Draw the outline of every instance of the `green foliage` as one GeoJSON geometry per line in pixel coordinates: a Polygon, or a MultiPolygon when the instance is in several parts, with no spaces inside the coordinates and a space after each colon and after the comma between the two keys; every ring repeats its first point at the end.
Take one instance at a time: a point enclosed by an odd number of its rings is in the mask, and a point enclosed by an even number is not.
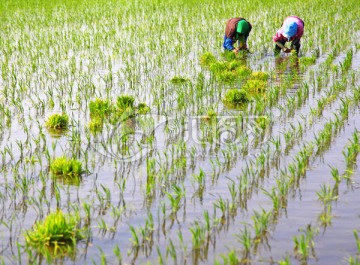
{"type": "Polygon", "coordinates": [[[56,256],[60,254],[60,255],[74,251],[77,241],[81,240],[83,237],[81,230],[79,230],[78,226],[80,219],[78,215],[71,215],[65,214],[60,210],[51,213],[41,222],[39,221],[34,224],[32,231],[26,231],[25,234],[26,243],[30,246],[34,248],[39,252],[43,254],[51,252],[50,253],[56,256]]]}
{"type": "Polygon", "coordinates": [[[93,118],[100,117],[98,118],[103,118],[111,114],[112,106],[111,101],[97,98],[95,100],[90,102],[89,106],[90,110],[90,117],[93,118]]]}
{"type": "Polygon", "coordinates": [[[101,118],[97,117],[92,119],[91,119],[89,123],[89,128],[92,133],[97,133],[102,131],[103,127],[103,120],[101,118]]]}
{"type": "Polygon", "coordinates": [[[314,56],[310,56],[312,57],[300,57],[299,59],[301,64],[307,66],[315,64],[317,58],[314,56]]]}
{"type": "Polygon", "coordinates": [[[200,56],[200,64],[205,67],[209,67],[211,64],[216,62],[217,61],[215,57],[212,53],[208,52],[204,53],[204,54],[200,56]]]}
{"type": "Polygon", "coordinates": [[[252,72],[250,76],[250,79],[255,80],[260,80],[267,81],[269,78],[269,74],[264,72],[258,71],[256,72],[252,72]]]}
{"type": "Polygon", "coordinates": [[[270,123],[270,119],[269,118],[265,116],[260,116],[262,117],[258,117],[256,120],[256,122],[260,127],[261,129],[265,129],[269,124],[270,123]]]}
{"type": "Polygon", "coordinates": [[[81,175],[82,171],[82,166],[81,162],[75,159],[69,159],[64,156],[55,159],[51,162],[50,169],[52,173],[56,175],[77,176],[81,175]]]}
{"type": "Polygon", "coordinates": [[[261,93],[265,92],[267,86],[267,82],[262,80],[254,79],[249,79],[243,86],[242,88],[250,93],[261,93]]]}
{"type": "Polygon", "coordinates": [[[211,119],[212,119],[216,118],[217,114],[215,110],[211,109],[209,109],[207,113],[207,116],[211,119]]]}
{"type": "Polygon", "coordinates": [[[122,95],[117,98],[117,105],[118,109],[121,113],[125,111],[125,110],[129,108],[133,109],[134,108],[134,104],[135,100],[134,96],[128,95],[122,95]]]}
{"type": "Polygon", "coordinates": [[[50,129],[59,130],[64,130],[68,129],[68,123],[69,119],[67,115],[65,114],[54,114],[50,116],[46,122],[46,127],[50,129]]]}
{"type": "Polygon", "coordinates": [[[184,78],[182,77],[177,76],[173,77],[170,81],[171,83],[176,84],[183,84],[189,82],[189,79],[184,78]]]}
{"type": "Polygon", "coordinates": [[[234,105],[241,105],[245,104],[249,102],[249,98],[247,93],[245,90],[241,89],[237,89],[233,88],[235,89],[228,89],[226,93],[223,100],[226,103],[234,105]]]}
{"type": "Polygon", "coordinates": [[[137,113],[140,114],[146,114],[150,112],[150,107],[145,103],[139,103],[137,109],[137,113]]]}

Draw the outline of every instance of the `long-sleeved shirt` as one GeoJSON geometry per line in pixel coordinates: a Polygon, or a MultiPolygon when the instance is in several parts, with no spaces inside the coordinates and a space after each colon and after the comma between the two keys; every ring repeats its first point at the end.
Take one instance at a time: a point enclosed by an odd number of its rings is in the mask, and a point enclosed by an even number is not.
{"type": "Polygon", "coordinates": [[[225,50],[229,50],[230,51],[234,49],[234,43],[238,40],[241,44],[246,46],[246,42],[249,34],[252,28],[252,25],[247,21],[247,22],[249,26],[248,31],[247,30],[242,34],[237,32],[237,27],[239,22],[243,20],[245,20],[246,21],[244,18],[239,17],[237,18],[232,18],[227,21],[225,31],[223,46],[225,50]]]}
{"type": "Polygon", "coordinates": [[[299,42],[303,34],[304,28],[304,24],[303,20],[296,16],[288,16],[284,21],[281,28],[278,30],[273,38],[273,41],[276,42],[283,42],[292,41],[297,40],[295,41],[299,42]],[[283,35],[284,27],[287,23],[291,23],[289,22],[295,22],[297,25],[297,32],[294,36],[290,38],[290,40],[284,36],[283,35]]]}

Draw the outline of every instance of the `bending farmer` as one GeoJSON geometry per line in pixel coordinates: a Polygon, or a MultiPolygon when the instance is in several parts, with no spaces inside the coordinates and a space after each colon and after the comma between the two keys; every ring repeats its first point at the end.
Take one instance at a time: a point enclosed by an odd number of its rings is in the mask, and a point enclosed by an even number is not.
{"type": "Polygon", "coordinates": [[[243,18],[237,17],[239,18],[233,18],[229,19],[226,23],[225,33],[223,46],[225,50],[232,51],[236,53],[240,50],[248,50],[246,42],[250,32],[252,28],[252,25],[247,21],[243,18]],[[234,48],[234,44],[237,40],[238,44],[238,48],[234,48]]]}
{"type": "Polygon", "coordinates": [[[298,55],[301,44],[300,46],[300,40],[303,34],[304,28],[304,24],[303,20],[296,16],[290,16],[286,18],[282,24],[282,27],[278,30],[273,38],[273,40],[275,43],[275,55],[278,55],[280,52],[282,50],[287,53],[294,49],[295,49],[298,55]],[[288,49],[285,45],[286,42],[291,42],[291,49],[288,49]]]}

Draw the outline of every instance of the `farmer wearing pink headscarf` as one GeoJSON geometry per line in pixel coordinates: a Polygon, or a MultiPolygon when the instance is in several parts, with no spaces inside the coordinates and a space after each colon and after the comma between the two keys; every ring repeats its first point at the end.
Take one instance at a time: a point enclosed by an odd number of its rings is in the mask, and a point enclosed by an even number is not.
{"type": "Polygon", "coordinates": [[[303,34],[304,28],[304,24],[303,20],[296,16],[290,16],[286,18],[282,24],[281,28],[278,30],[273,38],[273,40],[275,43],[275,55],[279,54],[281,50],[284,52],[288,53],[289,52],[293,49],[295,49],[298,55],[301,44],[300,46],[300,40],[303,34]],[[291,42],[291,49],[290,49],[284,46],[286,42],[291,42]]]}

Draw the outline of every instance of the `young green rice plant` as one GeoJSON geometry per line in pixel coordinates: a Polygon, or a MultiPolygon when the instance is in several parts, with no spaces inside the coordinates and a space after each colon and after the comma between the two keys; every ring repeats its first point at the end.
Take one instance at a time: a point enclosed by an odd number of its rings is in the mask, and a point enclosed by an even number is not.
{"type": "Polygon", "coordinates": [[[258,71],[256,72],[252,72],[250,75],[249,79],[256,80],[260,80],[267,81],[269,78],[269,74],[265,72],[258,71]]]}
{"type": "Polygon", "coordinates": [[[239,235],[236,235],[240,242],[242,246],[242,249],[246,257],[250,256],[250,254],[252,243],[252,239],[251,232],[246,226],[241,232],[239,235]]]}
{"type": "Polygon", "coordinates": [[[291,265],[290,259],[288,255],[285,259],[286,260],[281,260],[279,261],[279,265],[291,265]]]}
{"type": "Polygon", "coordinates": [[[137,248],[140,247],[140,240],[138,235],[134,227],[130,225],[129,224],[129,228],[131,232],[132,236],[132,238],[130,239],[133,245],[133,247],[137,248]]]}
{"type": "Polygon", "coordinates": [[[189,228],[190,231],[192,236],[192,246],[193,250],[198,250],[202,249],[204,245],[207,241],[206,233],[206,229],[204,227],[200,226],[198,222],[197,223],[196,221],[194,226],[189,228]]]}
{"type": "Polygon", "coordinates": [[[81,162],[75,159],[70,159],[64,156],[55,159],[51,162],[50,166],[50,170],[53,174],[57,175],[72,176],[79,176],[83,173],[82,166],[81,162]]]}
{"type": "Polygon", "coordinates": [[[50,213],[42,222],[36,222],[32,230],[30,231],[26,231],[25,234],[26,243],[34,248],[41,253],[53,253],[55,256],[73,252],[76,246],[76,244],[79,240],[83,239],[82,231],[78,227],[80,219],[77,214],[73,215],[68,214],[64,214],[61,210],[56,210],[58,211],[50,213]]]}
{"type": "Polygon", "coordinates": [[[179,85],[184,84],[190,82],[190,80],[189,79],[178,76],[173,77],[170,81],[172,84],[179,85]]]}
{"type": "Polygon", "coordinates": [[[332,167],[330,165],[331,170],[331,174],[336,184],[340,183],[341,181],[341,176],[339,172],[338,168],[332,167]]]}
{"type": "Polygon", "coordinates": [[[65,114],[54,114],[50,116],[49,117],[46,122],[46,127],[51,130],[59,130],[59,131],[63,130],[67,130],[68,128],[69,123],[69,119],[67,115],[65,114]]]}
{"type": "Polygon", "coordinates": [[[252,94],[256,94],[263,93],[266,91],[267,86],[267,82],[263,80],[255,79],[250,79],[242,86],[242,90],[243,89],[248,92],[252,94]]]}
{"type": "Polygon", "coordinates": [[[360,258],[356,257],[349,257],[348,259],[349,265],[360,265],[360,258]]]}
{"type": "Polygon", "coordinates": [[[95,100],[90,102],[89,105],[90,113],[90,117],[91,119],[98,118],[102,119],[109,116],[111,114],[113,107],[111,102],[109,101],[111,100],[96,98],[95,100]]]}
{"type": "Polygon", "coordinates": [[[135,100],[134,96],[128,95],[122,95],[117,98],[117,107],[119,112],[122,113],[129,108],[132,109],[134,109],[134,104],[135,100]]]}
{"type": "Polygon", "coordinates": [[[320,222],[322,226],[326,227],[330,225],[332,221],[333,216],[332,213],[331,205],[326,205],[328,206],[324,207],[324,211],[320,214],[319,219],[320,222]]]}
{"type": "Polygon", "coordinates": [[[103,129],[103,119],[98,117],[91,119],[89,123],[89,130],[94,134],[96,134],[102,131],[103,129]]]}
{"type": "Polygon", "coordinates": [[[171,205],[172,214],[176,214],[180,207],[180,203],[182,198],[184,197],[186,193],[185,192],[181,187],[175,185],[172,187],[174,194],[174,195],[170,193],[166,193],[171,205]]]}
{"type": "Polygon", "coordinates": [[[278,212],[280,207],[281,207],[281,201],[277,193],[276,194],[276,189],[274,186],[271,191],[272,192],[266,191],[268,190],[263,189],[263,193],[271,199],[273,203],[273,209],[274,213],[276,213],[278,212]]]}
{"type": "Polygon", "coordinates": [[[360,239],[359,237],[358,232],[359,231],[355,230],[353,231],[356,242],[357,250],[358,254],[360,255],[360,239]]]}
{"type": "Polygon", "coordinates": [[[173,261],[173,264],[177,264],[177,250],[172,240],[170,238],[168,246],[166,248],[166,256],[167,258],[169,254],[170,255],[173,261]]]}
{"type": "Polygon", "coordinates": [[[315,257],[314,244],[314,238],[318,233],[318,229],[316,228],[312,228],[311,225],[308,225],[306,230],[300,230],[304,233],[298,237],[294,237],[293,240],[295,245],[294,249],[295,255],[295,257],[303,262],[307,262],[310,257],[315,257]]]}
{"type": "Polygon", "coordinates": [[[224,104],[232,106],[242,106],[246,104],[250,101],[248,94],[244,89],[236,89],[235,88],[227,90],[223,99],[224,104]]]}
{"type": "Polygon", "coordinates": [[[210,121],[212,121],[216,119],[217,115],[216,111],[215,110],[211,108],[211,110],[210,108],[207,112],[207,116],[206,119],[210,121]]]}
{"type": "Polygon", "coordinates": [[[200,57],[200,65],[204,67],[210,67],[211,64],[216,62],[217,61],[214,55],[210,52],[207,52],[203,54],[200,57]]]}
{"type": "Polygon", "coordinates": [[[316,56],[312,56],[308,57],[304,56],[305,57],[300,57],[299,60],[301,65],[304,66],[309,66],[315,64],[317,58],[316,56]]]}
{"type": "Polygon", "coordinates": [[[350,69],[352,63],[353,55],[353,51],[352,49],[348,51],[344,60],[343,63],[340,63],[340,67],[343,74],[344,73],[350,69]]]}
{"type": "Polygon", "coordinates": [[[122,254],[120,249],[118,245],[116,243],[116,245],[113,249],[113,253],[114,253],[117,259],[118,264],[122,264],[122,258],[123,260],[122,255],[122,254]]]}
{"type": "Polygon", "coordinates": [[[261,240],[261,238],[267,235],[270,222],[270,220],[271,212],[267,212],[263,209],[262,208],[261,213],[254,210],[254,213],[251,218],[252,218],[253,222],[253,226],[255,234],[255,237],[259,240],[261,240]]]}
{"type": "MultiPolygon", "coordinates": [[[[242,259],[238,257],[234,249],[226,254],[222,254],[221,256],[223,260],[223,263],[220,264],[227,265],[245,264],[248,262],[243,263],[242,259]]],[[[221,263],[215,262],[216,265],[218,265],[221,263]]]]}
{"type": "Polygon", "coordinates": [[[139,103],[137,107],[137,113],[141,115],[142,115],[146,114],[150,112],[150,107],[145,103],[139,103]]]}
{"type": "Polygon", "coordinates": [[[201,168],[199,174],[193,174],[193,178],[194,180],[198,185],[198,192],[202,192],[204,190],[205,186],[205,184],[206,176],[203,170],[201,168]]]}
{"type": "Polygon", "coordinates": [[[349,143],[346,148],[346,149],[342,151],[342,152],[344,156],[347,168],[351,168],[356,162],[357,156],[360,151],[359,132],[356,130],[353,134],[353,139],[349,141],[349,143]]]}

